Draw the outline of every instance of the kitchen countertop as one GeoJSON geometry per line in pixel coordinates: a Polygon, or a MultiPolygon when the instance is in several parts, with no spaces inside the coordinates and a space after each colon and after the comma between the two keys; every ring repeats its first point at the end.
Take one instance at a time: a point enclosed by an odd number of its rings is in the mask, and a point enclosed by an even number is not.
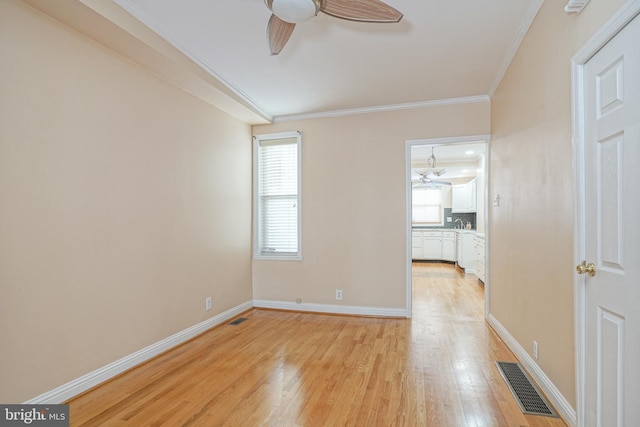
{"type": "MultiPolygon", "coordinates": [[[[476,233],[476,229],[473,229],[469,230],[465,229],[441,228],[419,227],[412,227],[412,231],[452,231],[464,233],[476,233]]],[[[478,234],[484,236],[484,233],[480,233],[478,234]]]]}

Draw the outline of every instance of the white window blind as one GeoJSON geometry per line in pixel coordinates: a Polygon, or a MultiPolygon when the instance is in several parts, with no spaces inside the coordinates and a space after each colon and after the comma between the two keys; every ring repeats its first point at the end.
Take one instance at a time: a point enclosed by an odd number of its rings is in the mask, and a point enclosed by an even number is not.
{"type": "Polygon", "coordinates": [[[418,225],[443,225],[443,193],[441,188],[423,187],[414,187],[412,190],[412,223],[418,225]]]}
{"type": "Polygon", "coordinates": [[[258,258],[262,257],[271,258],[290,258],[299,259],[300,253],[300,135],[297,131],[293,133],[275,134],[257,136],[254,144],[255,176],[257,180],[254,189],[255,222],[254,256],[258,258]]]}

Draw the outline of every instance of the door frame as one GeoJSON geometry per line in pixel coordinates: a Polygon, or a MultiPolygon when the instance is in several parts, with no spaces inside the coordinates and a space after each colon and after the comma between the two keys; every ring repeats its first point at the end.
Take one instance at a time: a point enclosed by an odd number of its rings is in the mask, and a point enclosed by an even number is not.
{"type": "MultiPolygon", "coordinates": [[[[585,170],[584,107],[584,65],[618,33],[637,16],[640,15],[640,0],[633,0],[624,4],[618,12],[601,28],[590,39],[572,58],[572,123],[573,165],[574,247],[574,266],[585,260],[585,239],[586,227],[585,216],[586,212],[584,195],[586,190],[585,170]]],[[[574,274],[574,329],[576,353],[575,357],[576,395],[576,403],[577,427],[583,427],[585,418],[586,348],[586,306],[585,279],[584,275],[574,274]]]]}
{"type": "Polygon", "coordinates": [[[442,145],[461,144],[482,141],[486,143],[485,158],[484,187],[484,213],[485,247],[486,257],[485,261],[484,304],[485,309],[484,312],[485,318],[490,314],[490,274],[489,249],[490,245],[489,230],[489,192],[490,184],[489,180],[490,158],[490,135],[486,134],[476,135],[455,137],[433,138],[410,140],[405,141],[405,163],[406,175],[405,179],[406,189],[406,206],[405,210],[406,214],[406,223],[405,227],[406,233],[405,241],[406,265],[406,318],[412,318],[412,239],[412,212],[411,153],[411,147],[421,145],[442,145]]]}

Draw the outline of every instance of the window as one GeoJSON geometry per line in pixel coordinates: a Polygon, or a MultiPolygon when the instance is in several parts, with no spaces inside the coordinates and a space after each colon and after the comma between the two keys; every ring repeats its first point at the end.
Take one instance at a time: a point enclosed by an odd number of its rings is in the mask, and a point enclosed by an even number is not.
{"type": "Polygon", "coordinates": [[[254,136],[254,259],[301,259],[301,242],[300,223],[301,211],[300,196],[301,136],[300,132],[289,132],[254,136]]]}
{"type": "Polygon", "coordinates": [[[412,225],[432,226],[443,225],[443,190],[439,187],[414,187],[412,190],[412,225]]]}

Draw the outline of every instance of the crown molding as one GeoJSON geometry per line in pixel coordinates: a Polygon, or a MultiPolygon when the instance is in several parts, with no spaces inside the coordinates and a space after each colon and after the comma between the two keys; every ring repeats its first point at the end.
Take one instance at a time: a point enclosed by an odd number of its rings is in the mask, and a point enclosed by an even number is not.
{"type": "Polygon", "coordinates": [[[534,0],[531,4],[514,37],[505,56],[502,64],[489,92],[489,97],[493,97],[506,72],[517,52],[523,40],[544,2],[544,0],[534,0]]]}
{"type": "Polygon", "coordinates": [[[269,122],[273,122],[273,117],[256,101],[235,85],[227,78],[219,73],[210,66],[206,61],[183,45],[167,30],[157,21],[148,14],[139,8],[136,4],[129,0],[111,0],[116,4],[130,14],[176,49],[220,83],[219,89],[227,92],[227,95],[247,108],[262,118],[269,122]]]}
{"type": "Polygon", "coordinates": [[[487,95],[474,96],[436,100],[407,103],[376,106],[347,109],[325,111],[321,112],[275,116],[272,122],[277,123],[293,121],[335,117],[355,115],[382,112],[405,110],[445,105],[463,104],[467,104],[485,102],[490,102],[490,97],[487,95]]]}
{"type": "Polygon", "coordinates": [[[62,1],[40,0],[21,0],[25,3],[83,36],[92,40],[140,66],[153,75],[248,124],[264,124],[272,122],[272,117],[253,100],[232,85],[198,58],[191,56],[165,34],[155,31],[145,18],[128,9],[135,6],[128,0],[76,0],[62,1]]]}

